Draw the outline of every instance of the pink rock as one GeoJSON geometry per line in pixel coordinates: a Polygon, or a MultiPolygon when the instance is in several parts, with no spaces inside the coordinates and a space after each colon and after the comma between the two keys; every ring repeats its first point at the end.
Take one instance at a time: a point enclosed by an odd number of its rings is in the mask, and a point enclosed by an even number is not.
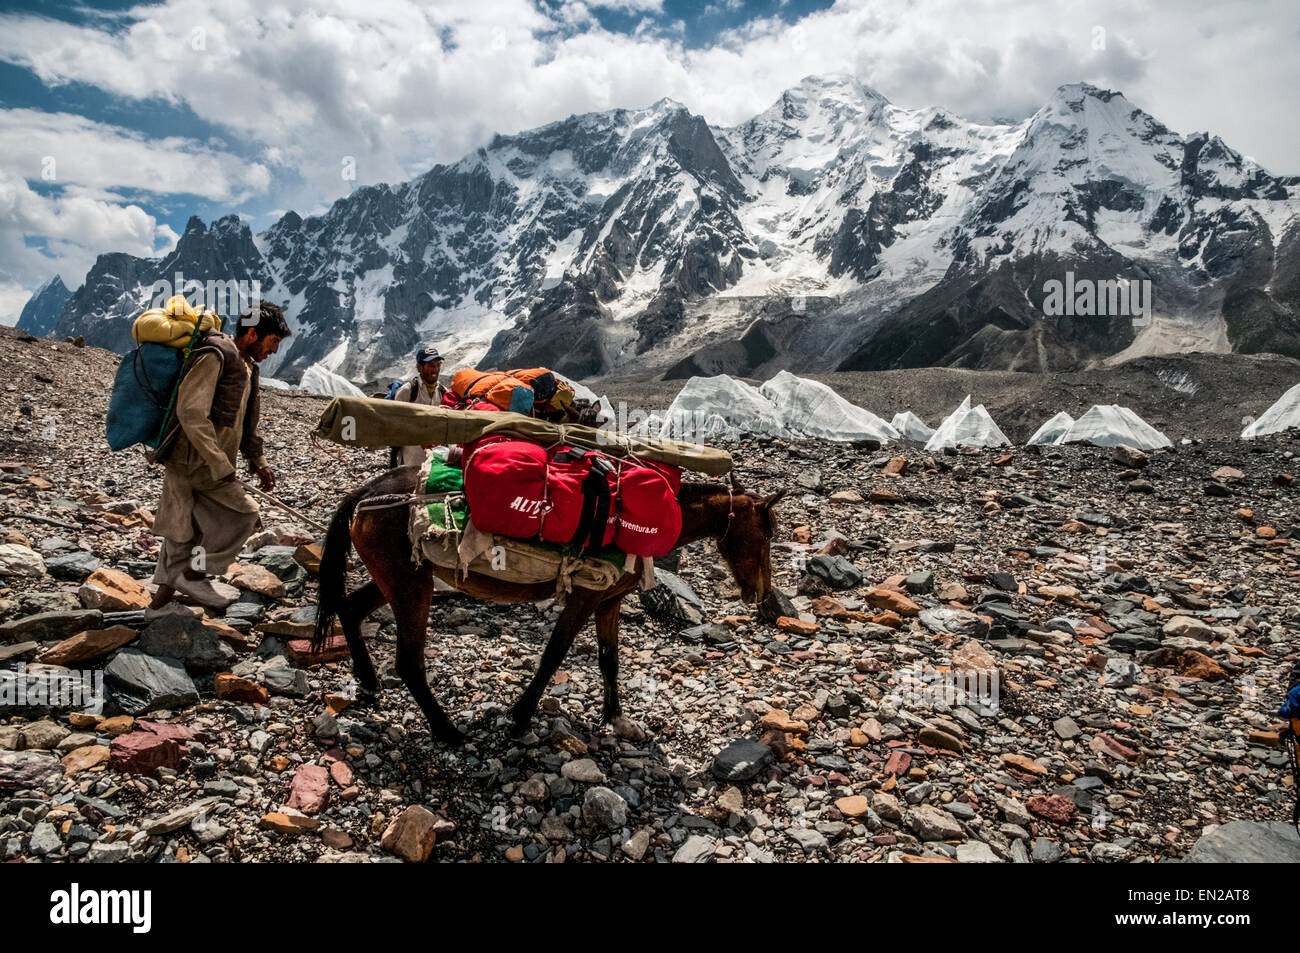
{"type": "Polygon", "coordinates": [[[912,759],[911,755],[906,752],[899,750],[895,750],[890,755],[885,765],[885,773],[900,776],[906,774],[910,767],[912,759]]]}
{"type": "Polygon", "coordinates": [[[154,775],[160,766],[175,769],[181,765],[181,750],[176,740],[147,731],[134,731],[113,739],[110,748],[110,764],[113,769],[128,773],[154,775]]]}
{"type": "Polygon", "coordinates": [[[330,775],[340,787],[345,789],[352,786],[354,778],[354,773],[350,766],[344,761],[335,761],[330,764],[329,771],[330,775]]]}
{"type": "Polygon", "coordinates": [[[297,769],[293,778],[288,806],[309,815],[319,813],[327,806],[329,798],[329,773],[324,767],[317,765],[303,765],[297,769]]]}

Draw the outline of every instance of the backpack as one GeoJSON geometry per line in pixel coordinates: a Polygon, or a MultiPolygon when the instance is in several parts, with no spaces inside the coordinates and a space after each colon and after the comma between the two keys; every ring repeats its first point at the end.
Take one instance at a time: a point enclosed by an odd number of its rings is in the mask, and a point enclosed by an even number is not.
{"type": "Polygon", "coordinates": [[[150,450],[157,450],[174,406],[184,371],[189,365],[189,356],[201,334],[220,328],[221,319],[211,311],[196,312],[181,296],[174,296],[164,309],[148,309],[133,323],[133,335],[138,342],[135,350],[123,358],[114,376],[105,426],[107,442],[114,452],[140,443],[150,450]]]}
{"type": "MultiPolygon", "coordinates": [[[[383,399],[390,400],[395,400],[398,391],[409,382],[411,385],[410,394],[407,402],[414,402],[418,394],[419,378],[413,378],[409,381],[395,380],[391,382],[383,399]]],[[[401,447],[389,446],[389,469],[397,467],[401,447]]]]}
{"type": "Polygon", "coordinates": [[[454,373],[449,391],[455,398],[455,407],[462,408],[475,403],[486,401],[498,409],[522,414],[528,417],[532,413],[535,397],[534,389],[526,382],[502,371],[482,372],[466,368],[454,373]]]}

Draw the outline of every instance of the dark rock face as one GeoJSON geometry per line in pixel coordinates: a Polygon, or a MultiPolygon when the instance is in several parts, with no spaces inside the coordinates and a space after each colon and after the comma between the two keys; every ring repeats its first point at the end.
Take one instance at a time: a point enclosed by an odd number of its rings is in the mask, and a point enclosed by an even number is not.
{"type": "Polygon", "coordinates": [[[64,308],[72,293],[65,286],[60,276],[56,275],[36,290],[22,310],[17,325],[18,329],[36,336],[49,336],[56,326],[64,308]]]}

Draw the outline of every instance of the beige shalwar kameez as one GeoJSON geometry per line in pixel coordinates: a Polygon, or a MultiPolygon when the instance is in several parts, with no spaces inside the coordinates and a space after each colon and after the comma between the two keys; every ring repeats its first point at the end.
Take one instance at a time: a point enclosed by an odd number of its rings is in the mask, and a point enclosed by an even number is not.
{"type": "MultiPolygon", "coordinates": [[[[182,430],[166,459],[161,502],[155,516],[154,533],[163,538],[153,582],[173,587],[187,568],[215,576],[226,572],[257,525],[259,508],[237,480],[220,482],[236,471],[236,459],[241,442],[251,374],[245,364],[246,380],[233,426],[217,427],[210,418],[215,391],[222,367],[221,357],[210,352],[199,357],[183,379],[177,395],[176,416],[182,430]]],[[[253,462],[256,469],[268,465],[261,453],[253,462]]]]}

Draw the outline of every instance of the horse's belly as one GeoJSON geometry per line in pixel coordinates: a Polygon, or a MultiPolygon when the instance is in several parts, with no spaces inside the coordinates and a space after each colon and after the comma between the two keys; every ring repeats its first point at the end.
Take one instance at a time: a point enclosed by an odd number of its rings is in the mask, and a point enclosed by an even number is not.
{"type": "Polygon", "coordinates": [[[554,596],[555,586],[553,582],[531,584],[513,583],[471,572],[460,577],[454,568],[434,566],[434,574],[462,593],[477,599],[509,604],[541,601],[554,596]]]}

